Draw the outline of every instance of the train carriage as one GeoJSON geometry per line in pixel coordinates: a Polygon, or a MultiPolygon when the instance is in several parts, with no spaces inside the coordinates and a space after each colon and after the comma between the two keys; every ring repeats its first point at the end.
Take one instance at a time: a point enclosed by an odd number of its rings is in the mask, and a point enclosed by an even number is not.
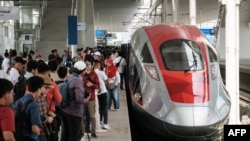
{"type": "MultiPolygon", "coordinates": [[[[136,30],[132,37],[131,43],[131,47],[128,52],[128,64],[126,72],[126,82],[128,98],[131,103],[129,114],[132,121],[143,134],[146,140],[151,140],[150,138],[158,140],[164,140],[168,139],[175,140],[213,140],[221,136],[223,130],[223,125],[227,123],[229,119],[229,114],[231,106],[230,97],[221,79],[219,67],[218,56],[214,48],[197,27],[189,25],[179,24],[157,24],[159,25],[146,26],[136,30]]],[[[138,132],[132,129],[132,136],[140,137],[138,132]]]]}

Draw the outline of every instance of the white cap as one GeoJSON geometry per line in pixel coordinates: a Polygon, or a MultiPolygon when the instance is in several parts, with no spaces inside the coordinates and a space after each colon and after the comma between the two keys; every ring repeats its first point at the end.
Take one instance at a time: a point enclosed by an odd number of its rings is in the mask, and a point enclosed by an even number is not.
{"type": "Polygon", "coordinates": [[[101,53],[98,51],[97,50],[94,54],[94,55],[101,56],[101,53]]]}
{"type": "Polygon", "coordinates": [[[78,61],[74,64],[74,68],[78,69],[80,71],[84,70],[86,68],[86,64],[82,61],[78,61]]]}

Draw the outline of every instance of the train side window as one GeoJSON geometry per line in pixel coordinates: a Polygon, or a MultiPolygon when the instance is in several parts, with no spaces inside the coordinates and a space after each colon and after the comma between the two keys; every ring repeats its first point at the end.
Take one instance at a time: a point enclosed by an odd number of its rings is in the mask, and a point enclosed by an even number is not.
{"type": "Polygon", "coordinates": [[[215,52],[211,49],[212,48],[208,46],[208,48],[207,46],[208,50],[210,62],[217,62],[217,56],[215,52]]]}
{"type": "Polygon", "coordinates": [[[143,64],[144,63],[153,63],[153,60],[150,52],[148,47],[147,43],[145,43],[141,52],[141,56],[143,64]]]}
{"type": "Polygon", "coordinates": [[[140,44],[140,40],[139,36],[137,36],[133,46],[136,50],[138,48],[140,44]]]}

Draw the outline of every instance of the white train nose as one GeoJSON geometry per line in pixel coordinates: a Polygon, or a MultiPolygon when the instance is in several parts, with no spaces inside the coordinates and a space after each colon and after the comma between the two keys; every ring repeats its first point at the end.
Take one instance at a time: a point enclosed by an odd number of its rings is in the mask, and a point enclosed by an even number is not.
{"type": "Polygon", "coordinates": [[[180,126],[201,126],[210,125],[216,123],[220,120],[218,115],[216,114],[214,110],[213,110],[208,107],[178,107],[169,112],[169,113],[167,116],[165,121],[170,124],[180,126]]]}

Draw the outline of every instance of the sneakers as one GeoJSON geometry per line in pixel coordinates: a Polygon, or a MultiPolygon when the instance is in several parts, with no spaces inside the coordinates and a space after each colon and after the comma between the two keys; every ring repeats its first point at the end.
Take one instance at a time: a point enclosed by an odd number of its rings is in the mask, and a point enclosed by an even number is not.
{"type": "Polygon", "coordinates": [[[103,129],[111,129],[110,125],[106,124],[104,124],[103,127],[103,129]]]}
{"type": "Polygon", "coordinates": [[[91,136],[95,138],[99,137],[94,133],[91,133],[91,136]]]}
{"type": "Polygon", "coordinates": [[[95,131],[98,132],[96,133],[107,132],[107,130],[106,130],[100,129],[95,131]]]}

